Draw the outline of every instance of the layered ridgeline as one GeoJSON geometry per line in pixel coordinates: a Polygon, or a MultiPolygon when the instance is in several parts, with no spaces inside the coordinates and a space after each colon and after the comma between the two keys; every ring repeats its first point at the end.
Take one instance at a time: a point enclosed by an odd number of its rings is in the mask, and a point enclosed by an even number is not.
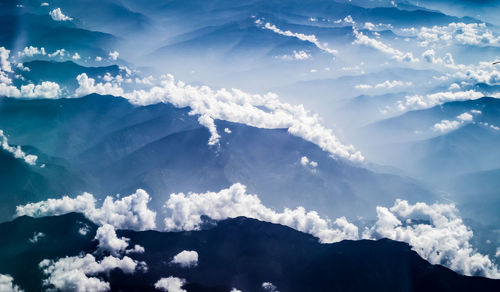
{"type": "Polygon", "coordinates": [[[115,230],[110,225],[98,226],[80,214],[72,213],[66,215],[40,218],[20,217],[13,221],[0,224],[0,232],[5,235],[0,240],[0,272],[3,285],[30,291],[38,291],[49,288],[72,290],[76,287],[90,291],[209,291],[421,291],[497,291],[500,287],[499,280],[462,276],[442,266],[431,265],[405,244],[385,239],[377,241],[344,241],[332,244],[319,244],[316,238],[281,225],[272,224],[242,217],[216,222],[205,218],[206,223],[203,230],[192,232],[170,232],[115,230]]]}
{"type": "MultiPolygon", "coordinates": [[[[46,189],[36,189],[35,185],[29,187],[39,194],[37,200],[66,195],[76,195],[84,191],[90,192],[99,197],[111,194],[129,194],[140,188],[150,192],[155,209],[160,208],[171,193],[217,191],[238,182],[246,185],[251,193],[257,193],[266,205],[278,208],[303,206],[333,217],[346,216],[353,218],[361,216],[374,218],[373,206],[392,204],[397,197],[413,201],[434,201],[435,196],[415,181],[401,176],[375,173],[345,159],[334,158],[315,144],[292,135],[285,129],[264,129],[218,120],[214,124],[220,136],[218,143],[210,145],[212,134],[208,128],[200,124],[198,115],[189,115],[190,108],[176,108],[169,104],[162,103],[145,106],[135,106],[122,98],[92,94],[82,98],[47,100],[27,100],[7,98],[0,98],[0,128],[7,134],[12,145],[21,145],[21,149],[39,157],[36,165],[27,165],[12,183],[23,181],[33,173],[54,187],[46,189]],[[67,179],[61,181],[62,173],[67,179]]],[[[20,203],[29,203],[33,195],[22,195],[23,189],[16,187],[19,200],[13,201],[5,188],[1,190],[2,205],[12,210],[20,203]]],[[[10,213],[3,213],[3,218],[7,219],[10,213]]]]}

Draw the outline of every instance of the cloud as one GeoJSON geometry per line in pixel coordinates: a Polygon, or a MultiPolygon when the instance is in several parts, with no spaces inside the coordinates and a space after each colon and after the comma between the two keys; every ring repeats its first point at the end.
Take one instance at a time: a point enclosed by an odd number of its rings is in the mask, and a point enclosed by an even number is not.
{"type": "Polygon", "coordinates": [[[43,81],[41,84],[37,85],[32,84],[22,85],[20,89],[14,86],[5,84],[6,83],[0,83],[0,96],[14,97],[19,98],[43,98],[52,99],[57,98],[61,95],[61,90],[58,84],[54,82],[48,81],[43,81]]]}
{"type": "Polygon", "coordinates": [[[439,58],[435,56],[435,52],[433,49],[429,49],[422,53],[422,56],[426,62],[436,64],[441,64],[452,65],[455,63],[453,57],[451,53],[446,53],[444,57],[445,58],[439,58]]]}
{"type": "Polygon", "coordinates": [[[308,158],[309,157],[304,156],[302,157],[301,158],[300,162],[302,166],[308,166],[308,165],[314,168],[318,166],[318,163],[314,161],[310,161],[308,158]]]}
{"type": "Polygon", "coordinates": [[[23,290],[18,287],[20,286],[18,286],[13,283],[14,281],[13,277],[12,277],[9,275],[0,274],[0,291],[5,292],[22,292],[23,290]]]}
{"type": "Polygon", "coordinates": [[[12,154],[15,158],[24,160],[24,162],[32,166],[36,165],[36,162],[38,158],[36,155],[27,154],[23,152],[20,146],[15,147],[8,144],[8,139],[5,135],[3,131],[4,130],[0,130],[0,136],[1,148],[6,151],[12,154]]]}
{"type": "Polygon", "coordinates": [[[105,224],[97,229],[95,239],[99,241],[98,248],[98,252],[107,252],[113,256],[117,256],[124,251],[128,247],[128,243],[129,239],[124,237],[118,238],[116,234],[115,229],[112,225],[105,224]]]}
{"type": "Polygon", "coordinates": [[[46,236],[44,233],[40,232],[36,232],[34,233],[32,238],[29,238],[29,242],[34,243],[36,243],[46,236]]]}
{"type": "Polygon", "coordinates": [[[107,273],[115,269],[121,269],[125,274],[133,274],[139,265],[138,262],[126,256],[121,259],[112,256],[108,256],[100,261],[96,261],[96,258],[90,254],[83,255],[63,258],[56,261],[46,259],[40,262],[39,266],[43,273],[46,277],[43,281],[43,285],[47,287],[53,287],[58,290],[67,291],[107,291],[111,289],[109,283],[102,280],[97,276],[98,274],[107,273]]]}
{"type": "Polygon", "coordinates": [[[198,265],[198,253],[195,251],[189,251],[185,250],[174,256],[172,261],[171,262],[171,263],[180,265],[182,267],[187,268],[194,267],[198,265]]]}
{"type": "Polygon", "coordinates": [[[0,46],[0,67],[1,71],[10,72],[12,72],[11,64],[9,60],[10,50],[9,50],[2,46],[1,48],[0,46]]]}
{"type": "Polygon", "coordinates": [[[476,110],[472,110],[468,112],[465,112],[457,116],[457,120],[449,121],[451,120],[443,120],[440,122],[433,125],[433,130],[436,131],[442,132],[442,133],[457,129],[459,127],[463,124],[467,122],[472,122],[474,117],[473,115],[476,115],[481,114],[481,111],[476,110]]]}
{"type": "Polygon", "coordinates": [[[379,83],[375,85],[363,84],[356,85],[355,88],[360,89],[369,89],[376,88],[374,89],[384,88],[391,89],[395,87],[399,87],[410,86],[412,85],[412,82],[406,82],[398,80],[394,80],[390,81],[391,80],[386,80],[386,81],[379,83]]]}
{"type": "Polygon", "coordinates": [[[433,264],[441,264],[459,273],[466,275],[476,275],[493,278],[500,278],[500,272],[488,256],[481,255],[470,244],[473,234],[464,224],[462,220],[458,215],[458,211],[453,204],[438,204],[428,205],[424,203],[417,203],[411,206],[407,201],[398,199],[391,208],[376,207],[378,221],[370,228],[366,228],[363,234],[363,238],[388,238],[394,240],[406,242],[421,256],[433,264]]]}
{"type": "Polygon", "coordinates": [[[206,115],[211,118],[246,124],[251,126],[270,129],[287,128],[290,134],[300,137],[317,145],[334,156],[345,158],[354,161],[360,161],[364,159],[360,152],[355,150],[354,146],[342,144],[332,131],[322,126],[318,115],[312,115],[301,105],[294,106],[281,102],[276,94],[270,93],[264,95],[250,94],[237,89],[228,90],[224,89],[214,90],[206,86],[194,86],[188,85],[181,81],[176,81],[172,75],[162,76],[159,86],[154,86],[146,90],[135,90],[131,92],[126,92],[116,83],[109,82],[103,83],[98,83],[84,73],[76,77],[80,87],[75,91],[77,97],[92,93],[105,94],[124,97],[134,104],[143,106],[158,103],[170,103],[179,108],[188,107],[192,108],[190,114],[206,115]]]}
{"type": "Polygon", "coordinates": [[[49,6],[49,3],[45,2],[44,2],[40,4],[41,7],[48,6],[49,6]]]}
{"type": "Polygon", "coordinates": [[[365,45],[371,47],[383,53],[391,56],[391,58],[401,62],[419,62],[418,58],[415,58],[411,52],[404,53],[382,42],[375,39],[369,37],[358,31],[357,29],[353,28],[353,32],[356,39],[352,44],[356,44],[365,45]]]}
{"type": "Polygon", "coordinates": [[[109,55],[110,59],[115,60],[117,60],[119,56],[119,52],[115,51],[111,52],[109,52],[109,55]]]}
{"type": "Polygon", "coordinates": [[[262,285],[263,290],[271,292],[279,292],[277,287],[273,284],[270,282],[263,282],[262,285]]]}
{"type": "Polygon", "coordinates": [[[72,59],[76,61],[77,60],[81,59],[80,55],[76,52],[72,57],[72,59]]]}
{"type": "Polygon", "coordinates": [[[397,101],[397,108],[401,111],[429,108],[447,102],[453,101],[474,100],[480,98],[484,96],[483,94],[474,90],[469,90],[467,91],[458,91],[454,92],[450,91],[444,92],[440,92],[424,95],[426,96],[418,95],[411,95],[405,96],[405,101],[397,101]]]}
{"type": "Polygon", "coordinates": [[[170,277],[166,278],[162,278],[154,284],[154,287],[159,290],[167,292],[187,292],[186,290],[182,289],[182,287],[186,282],[186,280],[184,279],[179,278],[170,276],[170,277]]]}
{"type": "Polygon", "coordinates": [[[198,120],[201,125],[206,127],[209,131],[211,135],[210,139],[209,137],[208,145],[215,145],[219,143],[220,136],[217,131],[216,126],[213,119],[209,116],[204,114],[199,117],[198,120]]]}
{"type": "Polygon", "coordinates": [[[142,230],[155,229],[156,212],[149,210],[147,205],[150,200],[149,195],[143,190],[138,189],[134,194],[115,200],[111,196],[106,197],[101,207],[96,207],[96,201],[92,194],[86,193],[75,198],[71,198],[65,196],[60,199],[49,199],[45,201],[18,206],[16,208],[16,215],[21,216],[26,215],[36,217],[59,215],[74,212],[82,213],[90,220],[100,225],[109,224],[116,228],[123,229],[142,230]]]}
{"type": "Polygon", "coordinates": [[[60,8],[57,8],[49,12],[49,14],[55,22],[56,21],[70,21],[74,20],[72,18],[67,16],[63,14],[60,8]]]}
{"type": "Polygon", "coordinates": [[[298,51],[294,50],[292,55],[284,55],[280,56],[281,59],[288,60],[306,60],[311,58],[312,56],[312,55],[302,50],[298,51]]]}
{"type": "Polygon", "coordinates": [[[442,120],[440,123],[437,123],[433,125],[433,130],[442,132],[442,133],[451,131],[452,130],[457,129],[461,124],[461,122],[457,121],[442,120]]]}
{"type": "Polygon", "coordinates": [[[170,231],[179,230],[198,230],[202,222],[200,216],[205,215],[215,220],[221,220],[241,216],[284,225],[288,226],[297,230],[311,234],[319,238],[321,242],[327,243],[340,241],[344,239],[358,239],[358,228],[354,225],[348,222],[345,217],[341,217],[332,222],[329,219],[321,218],[317,212],[313,211],[306,212],[303,207],[299,207],[293,210],[286,208],[283,212],[279,213],[263,205],[257,195],[246,194],[246,187],[238,183],[233,185],[229,189],[224,189],[219,192],[209,192],[201,194],[194,193],[190,193],[186,195],[184,193],[172,194],[164,206],[170,215],[164,219],[166,230],[170,231]]]}
{"type": "MultiPolygon", "coordinates": [[[[300,33],[296,33],[292,32],[289,30],[284,31],[280,29],[275,25],[269,23],[265,23],[264,26],[260,26],[264,29],[267,29],[272,31],[275,33],[286,36],[291,37],[314,44],[317,48],[332,55],[336,56],[338,53],[338,51],[333,49],[328,48],[328,44],[326,43],[320,43],[319,41],[314,34],[312,35],[307,35],[300,33]]],[[[255,24],[259,25],[262,23],[260,20],[257,20],[255,24]]]]}
{"type": "Polygon", "coordinates": [[[124,252],[127,254],[135,253],[136,254],[141,254],[145,252],[145,248],[141,246],[136,244],[133,249],[128,249],[124,252]]]}
{"type": "Polygon", "coordinates": [[[58,56],[63,57],[64,57],[66,53],[67,53],[65,49],[59,49],[54,52],[49,54],[48,53],[48,57],[53,58],[58,56]]]}
{"type": "Polygon", "coordinates": [[[416,36],[420,41],[420,46],[426,47],[434,44],[444,46],[450,46],[454,44],[471,45],[491,45],[498,44],[500,40],[500,37],[494,35],[493,32],[488,29],[486,23],[472,23],[468,24],[462,23],[451,23],[445,26],[439,26],[415,28],[402,29],[402,32],[408,36],[416,36]]]}

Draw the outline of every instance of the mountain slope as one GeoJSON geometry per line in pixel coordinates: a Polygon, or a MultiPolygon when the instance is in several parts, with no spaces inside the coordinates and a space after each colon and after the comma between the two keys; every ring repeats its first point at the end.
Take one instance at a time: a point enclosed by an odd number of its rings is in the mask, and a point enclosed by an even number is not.
{"type": "MultiPolygon", "coordinates": [[[[137,232],[122,230],[117,232],[117,236],[130,238],[129,245],[139,244],[145,248],[145,253],[128,255],[134,259],[147,262],[147,272],[136,271],[133,275],[125,275],[117,270],[100,276],[110,282],[112,291],[153,291],[153,284],[162,277],[174,276],[187,279],[187,284],[183,287],[188,291],[228,291],[234,287],[246,291],[261,291],[263,282],[271,282],[282,291],[467,291],[474,288],[483,291],[494,291],[500,287],[500,281],[483,278],[461,276],[442,266],[431,265],[420,257],[405,244],[389,240],[369,241],[346,241],[330,244],[319,244],[314,237],[280,225],[239,217],[218,222],[215,227],[200,231],[188,232],[163,232],[149,231],[137,232]],[[198,266],[190,268],[184,268],[168,263],[174,255],[183,250],[194,250],[199,254],[198,266]]],[[[61,216],[40,218],[21,217],[11,222],[0,224],[0,234],[10,234],[0,239],[0,273],[12,275],[19,286],[27,291],[40,291],[42,275],[38,267],[38,261],[94,252],[97,242],[92,240],[98,227],[79,214],[73,213],[61,216]],[[28,239],[38,232],[45,234],[38,242],[32,243],[28,239]],[[77,230],[86,225],[87,234],[83,235],[77,230]]]]}

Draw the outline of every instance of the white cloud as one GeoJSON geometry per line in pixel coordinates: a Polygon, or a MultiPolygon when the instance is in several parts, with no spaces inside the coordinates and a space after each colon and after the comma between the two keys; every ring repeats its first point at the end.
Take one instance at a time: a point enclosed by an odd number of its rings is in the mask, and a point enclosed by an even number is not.
{"type": "Polygon", "coordinates": [[[242,216],[279,224],[285,225],[303,232],[309,233],[319,238],[321,242],[327,243],[340,241],[344,239],[358,239],[358,228],[354,225],[348,222],[345,217],[341,217],[332,222],[329,219],[321,218],[317,212],[313,211],[306,212],[303,207],[299,207],[293,210],[286,208],[283,212],[279,213],[263,205],[257,195],[246,194],[246,187],[240,184],[234,184],[229,189],[224,189],[217,193],[213,192],[209,192],[201,194],[191,193],[186,195],[182,193],[176,194],[171,194],[164,206],[167,210],[169,214],[165,219],[166,230],[199,230],[201,222],[200,215],[206,215],[215,220],[220,220],[242,216]]]}
{"type": "Polygon", "coordinates": [[[468,24],[462,23],[451,23],[445,26],[439,26],[415,28],[403,29],[402,32],[409,36],[416,36],[420,41],[420,46],[425,47],[432,45],[450,46],[454,44],[471,45],[491,45],[498,44],[500,40],[500,37],[494,35],[492,31],[490,31],[484,23],[472,23],[468,24]]]}
{"type": "Polygon", "coordinates": [[[43,47],[39,48],[38,47],[28,46],[30,47],[25,47],[22,51],[18,52],[17,51],[18,57],[32,57],[38,55],[45,55],[47,54],[44,48],[43,47]]]}
{"type": "Polygon", "coordinates": [[[82,213],[90,220],[100,225],[109,224],[117,228],[123,229],[142,230],[155,229],[155,225],[156,212],[149,210],[147,205],[150,200],[149,195],[143,190],[137,190],[136,193],[118,200],[114,200],[111,196],[106,197],[101,207],[96,207],[96,201],[92,194],[85,193],[74,198],[70,198],[65,196],[60,199],[49,199],[45,201],[18,206],[16,208],[16,216],[26,215],[36,217],[59,215],[74,212],[82,213]]]}
{"type": "Polygon", "coordinates": [[[286,60],[304,60],[309,59],[313,56],[312,55],[302,50],[298,51],[294,50],[292,55],[283,55],[279,57],[283,59],[286,60]]]}
{"type": "Polygon", "coordinates": [[[43,238],[47,236],[43,233],[41,232],[36,232],[34,233],[32,238],[29,238],[29,242],[34,243],[36,243],[43,238]]]}
{"type": "Polygon", "coordinates": [[[0,70],[3,71],[8,72],[12,72],[11,64],[9,60],[10,52],[11,51],[2,46],[1,48],[0,46],[0,70]]]}
{"type": "Polygon", "coordinates": [[[377,207],[377,221],[370,229],[366,228],[363,234],[364,238],[386,238],[409,243],[418,254],[433,264],[440,264],[464,275],[478,275],[493,278],[500,278],[500,272],[488,256],[481,255],[471,246],[470,241],[473,235],[472,231],[468,229],[458,215],[458,211],[453,204],[438,204],[428,205],[424,203],[417,203],[411,206],[407,201],[398,199],[391,208],[377,207]],[[425,220],[429,223],[420,223],[425,220]]]}
{"type": "Polygon", "coordinates": [[[358,31],[357,29],[353,28],[354,36],[355,34],[356,40],[352,43],[356,44],[365,45],[373,48],[384,53],[385,54],[389,55],[394,59],[401,62],[419,62],[418,58],[415,58],[411,52],[404,53],[399,50],[395,49],[388,45],[378,40],[369,37],[358,31]]]}
{"type": "Polygon", "coordinates": [[[9,275],[0,274],[0,291],[5,292],[22,292],[23,290],[18,286],[14,284],[14,278],[9,275]]]}
{"type": "Polygon", "coordinates": [[[124,252],[127,254],[135,253],[136,254],[141,254],[145,252],[145,248],[141,246],[136,244],[133,249],[128,249],[124,252]]]}
{"type": "Polygon", "coordinates": [[[332,155],[356,161],[362,161],[364,156],[351,145],[345,145],[341,143],[331,130],[321,126],[319,115],[312,115],[301,105],[294,106],[281,102],[276,94],[270,93],[265,95],[249,94],[237,89],[228,90],[222,89],[215,91],[205,85],[200,87],[188,85],[181,81],[176,81],[172,75],[163,76],[159,86],[154,86],[147,90],[135,90],[131,92],[126,92],[116,83],[109,82],[96,84],[95,80],[84,73],[76,77],[80,87],[75,91],[77,96],[87,95],[91,93],[108,94],[125,97],[133,104],[144,105],[159,103],[170,103],[179,108],[188,107],[192,108],[190,114],[206,115],[212,118],[250,125],[255,127],[272,129],[287,128],[289,133],[302,138],[315,144],[332,155]]]}
{"type": "Polygon", "coordinates": [[[243,292],[241,290],[234,288],[233,288],[229,291],[232,292],[243,292]]]}
{"type": "Polygon", "coordinates": [[[198,253],[195,251],[189,251],[185,250],[174,256],[172,261],[171,262],[171,263],[180,265],[182,267],[187,268],[194,267],[198,265],[198,253]]]}
{"type": "Polygon", "coordinates": [[[37,85],[32,84],[22,85],[20,89],[14,86],[0,83],[0,96],[2,95],[10,97],[23,98],[42,98],[53,99],[59,97],[61,93],[61,89],[57,83],[49,81],[43,81],[41,84],[37,85]]]}
{"type": "Polygon", "coordinates": [[[262,285],[263,290],[271,292],[279,292],[276,286],[270,282],[263,282],[262,285]]]}
{"type": "Polygon", "coordinates": [[[119,52],[115,51],[111,52],[109,52],[109,55],[110,59],[115,60],[117,60],[119,56],[119,52]]]}
{"type": "Polygon", "coordinates": [[[107,252],[114,256],[119,256],[128,247],[128,243],[129,239],[124,237],[118,238],[116,234],[115,229],[112,225],[105,224],[97,229],[95,239],[99,241],[98,247],[98,251],[103,252],[107,252]]]}
{"type": "Polygon", "coordinates": [[[370,89],[374,88],[377,89],[384,88],[391,89],[395,87],[399,87],[412,86],[412,82],[408,81],[408,82],[401,81],[399,80],[395,80],[389,81],[391,80],[387,80],[385,81],[374,85],[364,84],[360,84],[355,86],[356,89],[370,89]]]}
{"type": "Polygon", "coordinates": [[[462,123],[458,121],[454,120],[454,121],[447,120],[443,120],[439,123],[437,123],[433,125],[433,130],[442,132],[442,133],[451,131],[457,129],[462,123]]]}
{"type": "Polygon", "coordinates": [[[473,90],[469,90],[467,91],[458,91],[454,92],[450,91],[444,92],[439,92],[431,94],[428,94],[424,96],[420,95],[413,95],[405,96],[405,101],[397,101],[397,106],[400,111],[419,109],[429,108],[447,102],[453,101],[474,100],[485,96],[481,93],[473,90]]]}
{"type": "Polygon", "coordinates": [[[452,65],[455,63],[453,57],[451,53],[446,53],[444,57],[443,58],[439,58],[434,55],[436,54],[433,49],[429,49],[422,53],[422,56],[426,62],[436,64],[441,64],[452,65]]]}
{"type": "Polygon", "coordinates": [[[224,131],[225,133],[230,134],[233,132],[228,128],[225,128],[224,131]]]}
{"type": "Polygon", "coordinates": [[[468,121],[472,121],[473,119],[473,115],[469,113],[465,112],[466,113],[463,113],[457,116],[457,119],[461,121],[467,122],[468,121]]]}
{"type": "Polygon", "coordinates": [[[10,153],[16,158],[24,160],[27,164],[34,166],[35,165],[38,158],[36,155],[27,154],[23,152],[20,146],[15,147],[8,144],[8,139],[4,133],[3,130],[0,130],[0,140],[2,149],[10,153]]]}
{"type": "MultiPolygon", "coordinates": [[[[315,35],[307,35],[300,33],[296,33],[292,32],[289,30],[284,31],[280,29],[274,25],[269,23],[265,23],[265,24],[262,28],[270,30],[278,34],[290,37],[293,37],[303,41],[306,41],[315,45],[317,48],[334,56],[338,54],[338,51],[333,49],[328,48],[328,44],[326,43],[320,43],[318,39],[317,39],[315,35]]],[[[256,24],[258,25],[263,22],[260,21],[258,23],[256,20],[256,24]]]]}
{"type": "Polygon", "coordinates": [[[55,51],[55,52],[48,54],[48,58],[49,57],[53,58],[58,56],[63,57],[64,57],[66,53],[67,53],[65,49],[59,49],[55,51]]]}
{"type": "Polygon", "coordinates": [[[442,132],[442,133],[451,131],[452,130],[456,129],[466,122],[472,122],[474,117],[473,115],[477,115],[482,113],[478,110],[472,110],[468,112],[465,112],[457,116],[457,120],[449,121],[451,120],[443,120],[439,123],[434,124],[433,126],[433,130],[442,132]]]}
{"type": "Polygon", "coordinates": [[[72,59],[76,61],[77,60],[81,59],[80,55],[76,52],[72,57],[72,59]]]}
{"type": "Polygon", "coordinates": [[[111,256],[107,256],[100,262],[91,254],[62,258],[56,261],[45,259],[39,265],[46,277],[43,281],[43,285],[47,287],[53,287],[58,290],[67,291],[106,291],[110,290],[110,284],[102,280],[96,275],[103,273],[107,273],[114,269],[120,269],[127,274],[131,274],[135,272],[138,262],[126,256],[121,259],[111,256]]]}
{"type": "Polygon", "coordinates": [[[210,116],[206,115],[201,115],[198,119],[199,123],[203,126],[205,126],[209,131],[211,135],[210,139],[209,137],[208,145],[215,145],[219,143],[220,136],[217,131],[216,126],[213,119],[210,116]]]}
{"type": "Polygon", "coordinates": [[[318,163],[314,161],[311,161],[307,158],[309,157],[304,156],[302,157],[301,158],[300,162],[302,166],[308,166],[308,165],[312,167],[312,168],[316,168],[318,165],[318,163]]]}
{"type": "Polygon", "coordinates": [[[69,21],[73,20],[72,18],[67,16],[63,14],[60,8],[57,8],[49,12],[49,14],[55,22],[56,21],[69,21]]]}
{"type": "Polygon", "coordinates": [[[100,56],[96,56],[95,59],[95,61],[100,62],[102,61],[102,57],[100,56]]]}
{"type": "Polygon", "coordinates": [[[42,2],[40,6],[43,6],[41,7],[45,6],[49,6],[49,3],[45,2],[43,2],[43,4],[42,2]]]}
{"type": "Polygon", "coordinates": [[[186,280],[184,279],[179,278],[170,276],[170,277],[166,278],[162,278],[154,284],[154,287],[159,290],[167,292],[187,292],[186,290],[182,289],[182,287],[186,282],[186,280]]]}

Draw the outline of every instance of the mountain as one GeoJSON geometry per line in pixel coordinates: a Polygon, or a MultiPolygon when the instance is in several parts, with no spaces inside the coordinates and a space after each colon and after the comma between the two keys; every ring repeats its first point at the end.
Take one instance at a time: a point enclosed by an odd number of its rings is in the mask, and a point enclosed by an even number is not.
{"type": "MultiPolygon", "coordinates": [[[[129,254],[134,260],[146,262],[148,268],[145,272],[137,271],[131,275],[115,270],[107,274],[99,274],[100,278],[110,282],[112,291],[153,291],[153,284],[162,277],[173,276],[186,279],[187,283],[184,287],[187,291],[228,291],[235,288],[245,291],[263,291],[262,282],[271,282],[281,291],[465,291],[475,290],[494,291],[500,289],[500,280],[462,276],[442,266],[429,264],[406,244],[385,239],[377,241],[346,241],[330,244],[319,244],[316,238],[284,226],[241,217],[212,223],[212,227],[200,231],[182,232],[170,232],[117,230],[118,237],[128,237],[130,247],[137,244],[145,248],[145,253],[129,254]],[[195,250],[198,254],[198,263],[196,267],[184,268],[169,263],[173,256],[183,250],[195,250]]],[[[7,235],[0,238],[0,273],[13,276],[16,284],[26,291],[40,291],[43,276],[37,264],[44,259],[57,259],[62,257],[95,252],[98,243],[93,239],[98,227],[80,214],[72,213],[66,215],[40,218],[20,217],[13,221],[0,224],[0,233],[7,235]],[[39,233],[45,234],[36,242],[29,242],[30,238],[39,233]],[[85,235],[79,234],[79,228],[85,226],[87,230],[85,235]]],[[[98,253],[94,253],[97,258],[102,257],[98,253]]]]}
{"type": "MultiPolygon", "coordinates": [[[[216,121],[216,126],[221,137],[219,145],[209,147],[210,132],[197,121],[197,116],[189,115],[189,108],[176,108],[169,104],[158,104],[142,107],[134,106],[124,99],[110,96],[101,96],[93,94],[82,98],[51,100],[25,100],[5,98],[0,99],[0,128],[10,135],[12,143],[34,146],[43,153],[63,159],[73,169],[85,174],[79,176],[86,181],[86,190],[100,196],[118,193],[128,194],[141,187],[151,194],[153,206],[159,209],[172,192],[193,192],[218,191],[238,182],[247,185],[250,193],[258,194],[265,204],[277,208],[303,206],[331,216],[374,216],[373,205],[391,205],[396,198],[406,198],[412,201],[434,199],[435,195],[419,183],[407,177],[373,172],[357,165],[341,159],[335,159],[315,145],[291,134],[285,129],[268,130],[222,121],[216,121]],[[303,166],[300,161],[303,155],[318,163],[317,167],[303,166]],[[225,132],[226,127],[231,134],[225,132]]],[[[60,192],[46,197],[61,196],[60,192]]]]}

